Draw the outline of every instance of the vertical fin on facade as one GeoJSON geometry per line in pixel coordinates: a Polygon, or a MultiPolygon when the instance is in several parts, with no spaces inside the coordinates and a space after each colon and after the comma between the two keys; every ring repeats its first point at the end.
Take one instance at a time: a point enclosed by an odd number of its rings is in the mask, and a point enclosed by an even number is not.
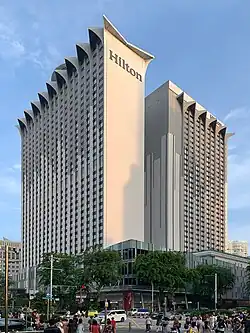
{"type": "Polygon", "coordinates": [[[82,62],[85,58],[89,58],[91,57],[91,53],[90,46],[88,43],[79,43],[77,44],[76,45],[77,57],[79,62],[82,62]]]}
{"type": "Polygon", "coordinates": [[[193,101],[189,101],[191,102],[187,102],[186,101],[185,106],[187,109],[187,110],[192,112],[193,114],[194,115],[195,115],[196,109],[196,103],[193,101]]]}
{"type": "Polygon", "coordinates": [[[61,87],[64,83],[66,84],[68,79],[68,75],[66,70],[56,69],[52,75],[53,79],[55,77],[56,80],[59,87],[61,87]]]}
{"type": "Polygon", "coordinates": [[[224,127],[218,128],[218,135],[220,135],[223,139],[225,142],[226,134],[226,130],[227,130],[226,126],[222,126],[224,127]]]}
{"type": "Polygon", "coordinates": [[[46,84],[49,97],[51,98],[56,94],[58,93],[58,89],[57,82],[53,81],[47,81],[46,84]]]}
{"type": "Polygon", "coordinates": [[[215,132],[217,123],[217,118],[215,118],[215,117],[211,115],[207,122],[207,126],[209,126],[213,128],[215,132]]]}
{"type": "Polygon", "coordinates": [[[196,108],[197,117],[199,118],[200,117],[203,115],[206,115],[207,111],[206,109],[202,109],[202,111],[200,108],[200,110],[196,108]]]}
{"type": "Polygon", "coordinates": [[[17,125],[19,129],[20,133],[21,133],[25,130],[27,130],[27,126],[26,119],[24,118],[18,118],[17,121],[18,121],[18,125],[17,125]]]}
{"type": "Polygon", "coordinates": [[[41,105],[45,106],[45,105],[49,103],[49,97],[47,92],[39,92],[38,95],[41,105]]]}
{"type": "Polygon", "coordinates": [[[19,124],[16,124],[15,126],[18,130],[20,135],[22,135],[22,132],[19,124]]]}
{"type": "Polygon", "coordinates": [[[102,43],[103,45],[103,41],[104,37],[103,34],[103,29],[101,28],[89,28],[88,30],[89,34],[89,38],[91,50],[95,48],[97,43],[102,43]]]}
{"type": "Polygon", "coordinates": [[[26,110],[25,109],[24,114],[26,120],[27,126],[30,122],[34,122],[33,116],[34,118],[32,111],[30,110],[26,110]]]}
{"type": "Polygon", "coordinates": [[[77,71],[78,67],[78,59],[75,57],[66,57],[65,60],[66,67],[67,69],[68,75],[70,75],[75,71],[77,71]]]}
{"type": "Polygon", "coordinates": [[[39,101],[32,101],[31,104],[32,109],[34,116],[40,115],[41,113],[41,105],[39,101]]]}
{"type": "Polygon", "coordinates": [[[183,92],[177,96],[177,99],[181,106],[182,104],[183,106],[184,100],[184,92],[183,92]]]}

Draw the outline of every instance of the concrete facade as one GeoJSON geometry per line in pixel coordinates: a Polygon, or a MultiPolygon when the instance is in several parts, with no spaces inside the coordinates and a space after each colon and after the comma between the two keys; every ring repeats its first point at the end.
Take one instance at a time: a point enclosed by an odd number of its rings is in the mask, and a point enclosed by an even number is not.
{"type": "Polygon", "coordinates": [[[229,240],[227,244],[227,248],[226,252],[233,254],[239,255],[244,257],[248,257],[248,242],[246,241],[238,241],[236,240],[232,241],[229,240]]]}
{"type": "Polygon", "coordinates": [[[9,240],[10,239],[3,238],[3,240],[0,240],[0,272],[4,273],[5,271],[5,246],[8,245],[9,249],[8,253],[9,257],[9,275],[12,280],[17,281],[21,266],[21,242],[17,242],[9,240]]]}
{"type": "Polygon", "coordinates": [[[216,265],[227,268],[231,270],[235,277],[235,283],[233,289],[228,291],[223,297],[223,299],[230,299],[235,300],[239,299],[243,300],[244,299],[249,300],[249,295],[246,289],[247,275],[247,271],[246,269],[249,264],[249,259],[238,255],[230,254],[217,251],[206,250],[201,252],[193,253],[187,256],[188,260],[187,261],[189,268],[194,267],[201,264],[216,265]]]}
{"type": "MultiPolygon", "coordinates": [[[[186,261],[186,266],[189,268],[194,268],[200,265],[215,265],[227,268],[231,270],[235,277],[235,283],[233,288],[223,295],[223,299],[232,300],[249,300],[248,292],[246,291],[247,273],[246,269],[249,263],[249,259],[241,256],[226,253],[212,250],[204,250],[204,251],[190,253],[192,252],[185,253],[186,261]]],[[[118,251],[121,255],[123,262],[124,262],[123,275],[119,285],[111,288],[106,288],[104,294],[109,291],[115,293],[117,292],[128,291],[135,293],[140,293],[140,299],[143,300],[143,295],[148,295],[151,290],[151,286],[140,285],[137,278],[134,270],[133,263],[138,255],[142,255],[154,250],[162,251],[166,251],[166,249],[156,246],[152,244],[131,239],[114,245],[110,247],[113,250],[118,251]]],[[[183,294],[182,290],[179,294],[183,294]]],[[[184,300],[184,294],[182,298],[184,300]]],[[[156,290],[155,293],[157,295],[156,290]]]]}
{"type": "Polygon", "coordinates": [[[198,251],[206,249],[213,249],[225,251],[227,235],[227,140],[232,134],[226,132],[226,126],[213,116],[203,107],[169,80],[146,98],[145,121],[145,241],[153,243],[171,250],[192,251],[198,251]]]}
{"type": "Polygon", "coordinates": [[[77,56],[65,58],[65,62],[58,66],[52,74],[50,81],[46,82],[47,91],[38,93],[38,100],[31,102],[31,110],[24,111],[24,118],[17,119],[21,136],[22,160],[22,264],[24,276],[30,276],[30,270],[36,275],[35,268],[41,260],[44,253],[55,252],[78,253],[91,246],[98,244],[106,246],[134,236],[142,241],[144,234],[144,93],[146,68],[154,57],[126,41],[106,17],[104,17],[104,28],[89,28],[89,43],[80,43],[76,45],[77,56]]]}

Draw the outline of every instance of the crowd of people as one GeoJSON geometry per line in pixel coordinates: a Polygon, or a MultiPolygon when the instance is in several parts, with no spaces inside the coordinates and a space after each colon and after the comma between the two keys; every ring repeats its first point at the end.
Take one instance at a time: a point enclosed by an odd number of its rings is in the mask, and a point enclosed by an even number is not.
{"type": "MultiPolygon", "coordinates": [[[[74,316],[73,318],[69,319],[65,318],[57,319],[54,318],[49,321],[49,323],[48,327],[45,327],[44,332],[47,333],[84,333],[85,330],[84,325],[83,318],[79,318],[78,316],[74,316]]],[[[88,332],[91,333],[116,333],[116,322],[113,317],[110,321],[108,318],[106,324],[102,326],[95,318],[93,318],[88,320],[88,332]]]]}
{"type": "MultiPolygon", "coordinates": [[[[215,314],[200,316],[192,316],[194,317],[187,316],[184,323],[183,328],[180,320],[176,318],[171,322],[167,317],[158,317],[156,324],[156,332],[163,331],[161,332],[168,333],[170,332],[175,333],[185,332],[188,333],[211,333],[212,331],[216,333],[224,333],[226,330],[235,333],[250,333],[250,313],[241,313],[230,316],[216,316],[215,314]]],[[[152,324],[152,320],[148,317],[146,320],[146,332],[151,331],[152,324]]]]}

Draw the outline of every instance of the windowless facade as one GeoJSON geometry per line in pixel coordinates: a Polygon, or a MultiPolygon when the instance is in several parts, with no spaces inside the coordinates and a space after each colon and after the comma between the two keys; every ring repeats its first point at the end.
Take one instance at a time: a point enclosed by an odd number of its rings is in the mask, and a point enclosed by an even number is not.
{"type": "Polygon", "coordinates": [[[144,228],[144,85],[147,66],[153,57],[125,40],[110,22],[104,16],[104,28],[89,29],[89,43],[76,44],[76,57],[65,58],[65,61],[54,70],[50,80],[46,83],[47,91],[38,93],[38,100],[31,102],[31,110],[24,111],[24,118],[18,119],[22,151],[22,266],[26,268],[36,266],[41,260],[43,253],[50,252],[77,253],[93,245],[100,244],[107,246],[131,237],[143,240],[144,228]]]}

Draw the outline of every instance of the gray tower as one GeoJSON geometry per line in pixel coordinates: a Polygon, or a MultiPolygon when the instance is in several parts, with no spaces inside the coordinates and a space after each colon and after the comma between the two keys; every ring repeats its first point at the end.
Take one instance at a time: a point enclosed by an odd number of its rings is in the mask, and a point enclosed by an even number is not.
{"type": "Polygon", "coordinates": [[[144,122],[144,85],[147,66],[154,57],[125,40],[108,19],[104,16],[104,27],[89,29],[89,43],[76,44],[76,57],[69,57],[53,71],[50,81],[46,83],[47,91],[38,93],[39,100],[30,103],[32,109],[24,112],[24,118],[18,119],[21,137],[22,161],[22,266],[29,275],[40,261],[44,253],[49,252],[78,253],[91,246],[98,244],[106,246],[132,238],[143,240],[144,232],[144,122]]]}
{"type": "Polygon", "coordinates": [[[227,140],[232,134],[226,132],[226,128],[223,124],[172,82],[168,81],[146,97],[145,136],[145,240],[172,250],[191,251],[198,251],[206,249],[213,249],[225,251],[227,239],[227,140]]]}

